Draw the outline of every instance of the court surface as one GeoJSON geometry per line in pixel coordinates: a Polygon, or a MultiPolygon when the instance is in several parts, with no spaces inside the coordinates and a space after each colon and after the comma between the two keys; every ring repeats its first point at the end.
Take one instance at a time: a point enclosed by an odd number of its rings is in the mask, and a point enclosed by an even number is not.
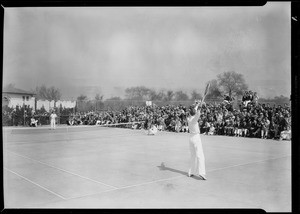
{"type": "Polygon", "coordinates": [[[183,133],[160,132],[155,136],[147,136],[145,130],[134,130],[121,128],[85,127],[59,127],[55,130],[49,130],[49,126],[36,128],[3,128],[4,190],[5,208],[261,208],[268,212],[291,212],[291,142],[233,137],[201,135],[206,162],[207,178],[206,182],[195,177],[187,177],[190,156],[188,140],[189,134],[183,133]]]}

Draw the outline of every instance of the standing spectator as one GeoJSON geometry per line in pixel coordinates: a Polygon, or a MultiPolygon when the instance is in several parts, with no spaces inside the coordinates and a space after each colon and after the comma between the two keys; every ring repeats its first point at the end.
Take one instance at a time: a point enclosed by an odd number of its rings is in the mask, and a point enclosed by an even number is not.
{"type": "Polygon", "coordinates": [[[274,119],[273,118],[270,122],[269,133],[270,131],[270,138],[273,139],[279,139],[279,132],[278,125],[274,119]]]}
{"type": "Polygon", "coordinates": [[[270,122],[267,117],[264,117],[263,121],[262,122],[261,137],[262,138],[266,139],[268,138],[269,130],[270,122]]]}
{"type": "Polygon", "coordinates": [[[175,124],[175,128],[174,126],[175,132],[178,132],[176,133],[180,132],[182,124],[181,123],[179,117],[176,117],[175,124]]]}
{"type": "Polygon", "coordinates": [[[55,121],[57,116],[54,110],[53,110],[50,116],[51,129],[55,129],[56,127],[56,121],[55,121]]]}
{"type": "Polygon", "coordinates": [[[258,105],[258,100],[259,98],[257,92],[254,92],[253,97],[253,101],[254,105],[258,105]]]}

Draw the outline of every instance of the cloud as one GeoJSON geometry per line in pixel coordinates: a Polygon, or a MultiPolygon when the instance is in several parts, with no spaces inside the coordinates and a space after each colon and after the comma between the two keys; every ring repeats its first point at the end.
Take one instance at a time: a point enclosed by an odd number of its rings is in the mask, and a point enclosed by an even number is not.
{"type": "Polygon", "coordinates": [[[276,81],[280,79],[283,84],[277,89],[278,93],[289,93],[290,69],[290,4],[282,4],[272,3],[262,7],[240,8],[217,8],[183,7],[169,8],[161,7],[145,8],[141,7],[125,8],[9,8],[5,14],[4,71],[3,76],[4,82],[15,82],[17,86],[27,89],[36,85],[46,83],[62,89],[66,96],[76,96],[79,92],[92,94],[99,90],[107,94],[119,93],[122,88],[140,85],[157,88],[200,88],[208,81],[216,77],[219,73],[232,70],[243,74],[250,87],[259,89],[263,95],[269,93],[261,79],[270,79],[270,87],[278,86],[276,81]]]}

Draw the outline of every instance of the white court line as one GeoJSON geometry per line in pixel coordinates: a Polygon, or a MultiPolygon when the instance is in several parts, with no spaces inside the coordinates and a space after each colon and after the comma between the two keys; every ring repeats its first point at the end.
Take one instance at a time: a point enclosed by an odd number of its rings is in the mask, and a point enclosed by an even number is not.
{"type": "MultiPolygon", "coordinates": [[[[34,159],[21,155],[18,154],[14,152],[7,150],[9,152],[19,156],[48,166],[65,172],[78,176],[85,179],[90,180],[97,183],[112,187],[114,189],[103,191],[96,193],[86,195],[75,197],[65,198],[65,200],[74,199],[90,196],[113,191],[130,188],[134,187],[141,186],[149,184],[154,183],[180,178],[187,177],[184,175],[182,175],[174,177],[163,179],[156,180],[142,183],[138,184],[121,187],[115,187],[89,178],[79,175],[75,173],[70,172],[66,170],[56,167],[50,165],[34,159]]],[[[255,163],[263,162],[271,160],[284,158],[286,157],[290,157],[290,155],[286,155],[286,156],[277,157],[251,162],[224,167],[208,170],[206,171],[209,172],[221,170],[235,167],[240,166],[247,165],[255,163]]]]}
{"type": "MultiPolygon", "coordinates": [[[[133,187],[141,186],[149,184],[154,183],[171,180],[179,178],[188,177],[184,175],[181,175],[179,176],[169,178],[156,180],[148,182],[132,185],[121,187],[115,189],[102,191],[101,192],[84,195],[80,196],[67,198],[67,200],[74,199],[76,199],[84,197],[96,195],[108,192],[110,192],[118,190],[125,189],[133,187]]],[[[210,170],[207,170],[207,172],[209,172],[231,168],[239,166],[247,165],[255,163],[264,162],[270,160],[279,159],[287,157],[291,156],[290,155],[286,155],[286,156],[279,157],[267,159],[262,160],[258,161],[250,162],[242,164],[233,165],[231,166],[218,168],[210,170]]]]}
{"type": "Polygon", "coordinates": [[[50,190],[38,184],[33,181],[32,181],[21,175],[13,171],[8,169],[5,167],[4,168],[4,169],[18,176],[31,183],[51,193],[65,200],[67,199],[61,195],[50,190]]]}
{"type": "MultiPolygon", "coordinates": [[[[68,134],[68,139],[54,140],[48,140],[40,141],[42,140],[30,141],[23,141],[25,140],[19,141],[7,141],[7,145],[9,143],[13,143],[13,146],[19,145],[23,145],[34,144],[38,142],[43,143],[50,143],[54,142],[54,143],[58,142],[67,141],[67,142],[72,141],[89,140],[92,139],[96,139],[96,137],[103,139],[119,138],[128,137],[136,136],[140,136],[140,134],[123,134],[113,135],[99,136],[99,134],[89,134],[89,136],[87,137],[79,138],[69,139],[69,135],[68,134]]],[[[85,143],[87,142],[82,142],[85,143]]],[[[91,143],[93,142],[88,142],[91,143]]],[[[96,141],[95,143],[97,143],[96,141]]]]}
{"type": "Polygon", "coordinates": [[[210,172],[220,170],[231,168],[241,166],[252,164],[257,163],[263,162],[271,160],[279,159],[289,157],[292,155],[286,155],[284,156],[271,158],[257,161],[245,163],[233,165],[231,166],[223,167],[210,170],[207,171],[210,172]]]}
{"type": "Polygon", "coordinates": [[[71,172],[67,170],[62,169],[58,167],[56,167],[46,163],[33,159],[26,156],[21,155],[17,153],[10,151],[6,149],[6,151],[7,151],[18,156],[31,160],[35,162],[37,162],[43,165],[45,165],[58,170],[74,175],[87,180],[103,185],[116,189],[117,189],[117,187],[107,184],[100,182],[84,176],[82,176],[78,174],[71,172]]]}
{"type": "Polygon", "coordinates": [[[187,176],[182,175],[178,176],[169,178],[156,180],[143,183],[137,184],[121,187],[115,189],[107,190],[96,193],[89,194],[80,196],[67,198],[67,200],[71,199],[75,199],[85,197],[99,194],[107,192],[110,192],[118,190],[130,188],[138,186],[141,186],[153,183],[161,182],[164,181],[171,180],[179,178],[185,177],[187,176]]]}

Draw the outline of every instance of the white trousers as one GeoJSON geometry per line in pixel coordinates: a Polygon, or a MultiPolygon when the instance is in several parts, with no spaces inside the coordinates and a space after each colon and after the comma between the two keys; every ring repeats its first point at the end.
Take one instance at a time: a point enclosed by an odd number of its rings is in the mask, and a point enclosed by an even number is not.
{"type": "Polygon", "coordinates": [[[51,129],[55,129],[56,126],[55,121],[56,120],[51,119],[51,123],[50,121],[51,125],[51,129]]]}
{"type": "Polygon", "coordinates": [[[205,159],[203,151],[202,144],[200,136],[200,134],[191,134],[189,141],[191,156],[190,162],[190,166],[189,173],[195,175],[206,175],[205,164],[205,159]]]}

